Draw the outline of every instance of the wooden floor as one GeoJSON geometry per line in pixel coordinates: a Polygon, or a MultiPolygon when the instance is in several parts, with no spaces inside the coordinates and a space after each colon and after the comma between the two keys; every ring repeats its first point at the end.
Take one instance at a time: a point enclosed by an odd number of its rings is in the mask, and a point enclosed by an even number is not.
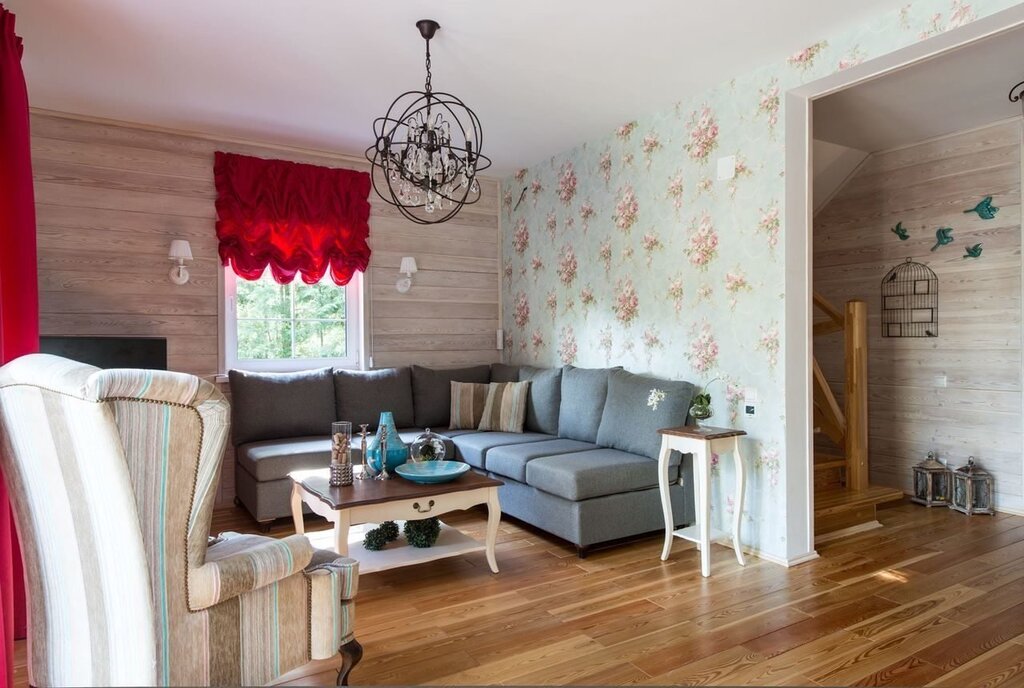
{"type": "MultiPolygon", "coordinates": [[[[693,545],[677,541],[670,562],[659,562],[660,537],[593,554],[581,561],[566,544],[510,521],[502,524],[497,553],[501,574],[490,574],[482,553],[362,577],[357,600],[357,634],[366,655],[351,677],[356,684],[496,684],[907,685],[989,686],[1024,685],[1024,517],[968,517],[943,509],[928,509],[905,502],[878,511],[884,527],[819,547],[820,558],[790,570],[752,557],[742,569],[727,548],[714,546],[712,578],[703,580],[693,545]]],[[[332,684],[336,675],[324,663],[307,667],[295,684],[332,684]]],[[[481,537],[485,526],[484,513],[471,511],[446,520],[481,537]]],[[[248,529],[252,522],[236,509],[217,513],[216,529],[248,529]]],[[[284,523],[273,530],[276,536],[291,531],[284,523]]]]}

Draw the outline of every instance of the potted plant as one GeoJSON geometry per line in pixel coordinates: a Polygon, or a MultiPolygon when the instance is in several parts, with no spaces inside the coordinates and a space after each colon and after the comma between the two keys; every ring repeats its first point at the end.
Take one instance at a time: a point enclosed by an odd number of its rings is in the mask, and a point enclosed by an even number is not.
{"type": "Polygon", "coordinates": [[[703,426],[713,415],[712,398],[708,390],[712,384],[721,378],[716,378],[705,384],[698,393],[694,395],[689,411],[689,415],[698,425],[703,426]]]}

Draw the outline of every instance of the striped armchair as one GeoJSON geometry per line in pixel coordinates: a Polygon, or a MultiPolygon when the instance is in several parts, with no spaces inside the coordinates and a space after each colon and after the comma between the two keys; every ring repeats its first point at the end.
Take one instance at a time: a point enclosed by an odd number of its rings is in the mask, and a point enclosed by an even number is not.
{"type": "Polygon", "coordinates": [[[358,576],[356,561],[313,548],[305,537],[295,535],[280,539],[228,533],[209,539],[214,498],[228,429],[229,405],[211,384],[187,374],[138,370],[102,370],[53,356],[31,354],[0,368],[0,466],[9,485],[23,551],[29,600],[30,682],[34,685],[253,685],[266,683],[309,661],[342,655],[340,684],[363,653],[353,634],[353,602],[358,576]]]}

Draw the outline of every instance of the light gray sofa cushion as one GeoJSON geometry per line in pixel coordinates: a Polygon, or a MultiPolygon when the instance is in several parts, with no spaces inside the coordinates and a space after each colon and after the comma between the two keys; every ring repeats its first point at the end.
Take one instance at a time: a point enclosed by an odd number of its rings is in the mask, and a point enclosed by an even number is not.
{"type": "Polygon", "coordinates": [[[411,369],[414,407],[415,425],[419,427],[444,428],[449,427],[451,398],[451,381],[487,384],[490,380],[490,365],[482,365],[464,368],[442,369],[434,369],[413,365],[411,369]]]}
{"type": "Polygon", "coordinates": [[[528,400],[524,428],[528,431],[544,433],[554,435],[558,434],[562,372],[560,368],[548,369],[523,366],[520,371],[519,380],[531,382],[528,394],[528,400]]]}
{"type": "Polygon", "coordinates": [[[295,437],[250,443],[239,446],[236,450],[237,461],[259,482],[286,478],[291,471],[327,467],[330,462],[330,433],[321,436],[295,437]]]}
{"type": "Polygon", "coordinates": [[[597,435],[606,399],[608,376],[611,369],[585,369],[567,365],[562,369],[561,382],[561,394],[558,421],[558,436],[593,443],[597,441],[597,435]]]}
{"type": "Polygon", "coordinates": [[[516,382],[520,380],[520,366],[501,363],[491,363],[490,382],[516,382]]]}
{"type": "Polygon", "coordinates": [[[654,487],[658,486],[658,462],[649,458],[609,448],[600,448],[588,451],[538,458],[529,462],[526,467],[526,483],[538,489],[572,501],[654,487]]]}
{"type": "Polygon", "coordinates": [[[486,466],[488,471],[522,482],[526,482],[526,466],[530,461],[542,457],[584,451],[597,448],[594,444],[568,439],[551,439],[551,440],[501,446],[494,447],[488,450],[486,456],[486,466]]]}
{"type": "Polygon", "coordinates": [[[385,411],[393,412],[396,428],[409,427],[415,425],[411,376],[408,366],[368,371],[355,371],[339,369],[334,370],[334,386],[337,410],[337,420],[347,420],[353,422],[353,432],[358,433],[360,424],[368,424],[371,430],[378,428],[380,414],[385,411]]]}
{"type": "Polygon", "coordinates": [[[329,435],[331,423],[336,420],[336,414],[332,368],[325,368],[291,373],[262,373],[234,370],[228,371],[231,394],[233,443],[237,445],[264,440],[315,435],[329,435]]]}
{"type": "Polygon", "coordinates": [[[489,450],[499,446],[529,443],[553,439],[551,436],[537,433],[485,432],[477,432],[454,436],[452,439],[457,449],[457,457],[471,465],[481,469],[485,468],[485,459],[489,450]]]}
{"type": "Polygon", "coordinates": [[[694,392],[694,387],[690,382],[673,381],[638,375],[619,369],[610,371],[608,382],[608,392],[596,440],[599,445],[657,459],[661,444],[659,429],[685,425],[688,411],[694,392]],[[649,397],[654,389],[665,392],[665,397],[657,403],[656,409],[647,404],[649,397]]]}

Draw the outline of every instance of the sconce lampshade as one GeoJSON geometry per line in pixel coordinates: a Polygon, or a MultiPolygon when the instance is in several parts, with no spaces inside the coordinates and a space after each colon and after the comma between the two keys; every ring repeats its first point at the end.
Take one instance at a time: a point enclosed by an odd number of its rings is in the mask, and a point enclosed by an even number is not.
{"type": "Polygon", "coordinates": [[[401,261],[399,272],[403,274],[410,275],[415,274],[418,270],[415,258],[413,257],[403,257],[401,261]]]}
{"type": "Polygon", "coordinates": [[[174,260],[192,260],[193,258],[189,241],[185,240],[172,240],[169,252],[169,259],[174,260]]]}

